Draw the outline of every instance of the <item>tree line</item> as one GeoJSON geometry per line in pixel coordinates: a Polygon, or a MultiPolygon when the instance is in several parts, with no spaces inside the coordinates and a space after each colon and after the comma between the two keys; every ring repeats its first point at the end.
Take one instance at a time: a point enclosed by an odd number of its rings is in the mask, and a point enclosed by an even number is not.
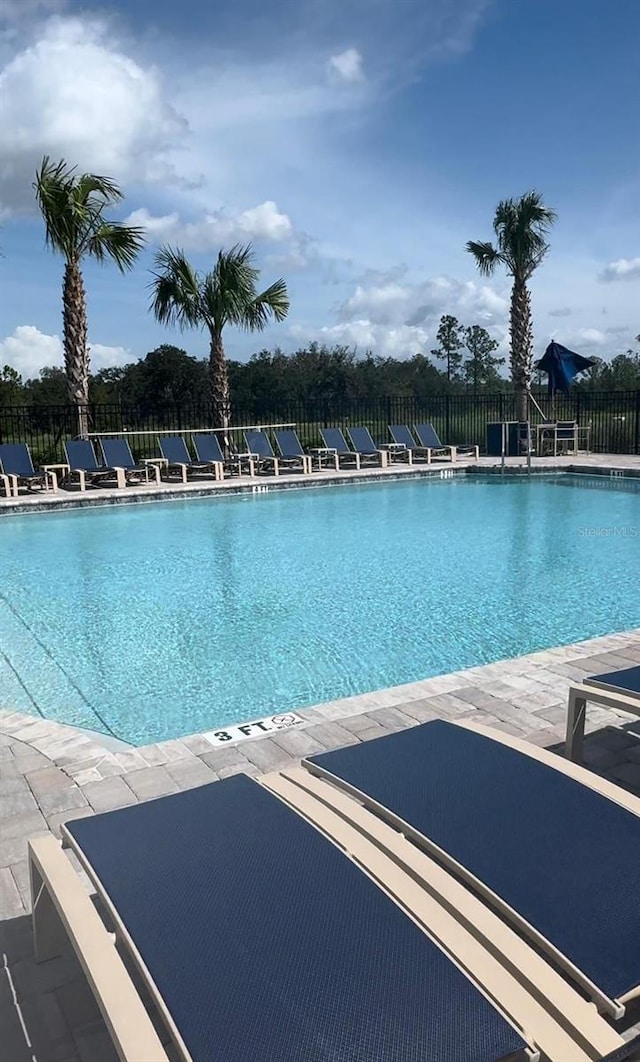
{"type": "MultiPolygon", "coordinates": [[[[278,348],[256,352],[247,362],[228,361],[229,384],[235,413],[258,407],[266,398],[280,406],[303,401],[331,407],[343,401],[366,401],[392,396],[424,400],[435,394],[494,393],[513,390],[510,381],[498,374],[491,346],[487,354],[484,341],[478,342],[479,326],[461,327],[458,335],[472,343],[470,348],[451,350],[448,365],[442,343],[430,356],[419,354],[404,360],[365,354],[343,345],[328,346],[312,343],[288,355],[278,348]]],[[[135,408],[146,414],[178,406],[201,406],[208,398],[208,360],[190,355],[184,349],[163,344],[139,360],[88,375],[88,402],[135,408]]],[[[0,406],[62,406],[68,402],[66,373],[60,368],[44,368],[36,379],[23,381],[14,369],[7,366],[0,372],[0,406]]],[[[611,362],[598,361],[574,386],[584,391],[640,390],[640,350],[618,354],[611,362]]],[[[448,336],[452,333],[451,317],[444,327],[448,336]]],[[[534,375],[534,383],[543,385],[546,378],[534,375]]]]}

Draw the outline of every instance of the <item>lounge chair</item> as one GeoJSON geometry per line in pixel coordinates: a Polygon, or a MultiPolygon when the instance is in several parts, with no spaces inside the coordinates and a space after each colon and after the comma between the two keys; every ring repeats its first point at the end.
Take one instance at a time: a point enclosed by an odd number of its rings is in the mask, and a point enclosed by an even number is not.
{"type": "Polygon", "coordinates": [[[595,775],[529,743],[471,723],[455,724],[437,720],[371,741],[311,757],[305,764],[312,771],[349,791],[426,852],[437,858],[477,895],[528,938],[602,1010],[620,1019],[628,1003],[640,995],[640,800],[595,775]]]}
{"type": "Polygon", "coordinates": [[[119,489],[123,489],[127,485],[123,468],[113,468],[98,463],[93,444],[90,440],[65,440],[64,446],[69,470],[65,477],[65,482],[72,482],[77,477],[81,493],[85,491],[87,482],[96,486],[104,481],[115,480],[119,489]]]}
{"type": "Polygon", "coordinates": [[[273,471],[275,476],[280,475],[280,460],[275,454],[268,438],[263,430],[245,430],[244,435],[245,443],[248,451],[257,455],[257,471],[260,472],[264,469],[273,471]]]}
{"type": "MultiPolygon", "coordinates": [[[[62,826],[63,838],[79,858],[107,907],[121,945],[129,951],[182,1059],[239,1062],[255,1059],[289,1061],[358,1058],[386,1062],[400,1058],[485,1062],[519,1058],[534,1047],[445,952],[394,903],[359,867],[299,814],[251,778],[240,776],[62,826]]],[[[79,954],[122,1060],[164,1062],[166,1055],[114,946],[55,838],[45,837],[29,842],[37,960],[56,954],[59,934],[55,909],[79,954]]]]}
{"type": "Polygon", "coordinates": [[[149,472],[153,473],[156,485],[160,486],[160,470],[159,466],[150,461],[138,465],[134,460],[128,440],[121,438],[110,438],[102,437],[100,441],[105,463],[109,467],[122,470],[127,484],[142,481],[149,483],[149,472]]]}
{"type": "Polygon", "coordinates": [[[330,453],[335,455],[340,467],[344,464],[353,463],[358,471],[361,466],[360,455],[352,450],[348,444],[341,429],[333,427],[331,428],[320,428],[320,432],[325,446],[325,453],[330,453]]]}
{"type": "Polygon", "coordinates": [[[405,447],[411,454],[414,461],[425,460],[427,464],[431,464],[431,448],[422,446],[416,443],[411,431],[407,425],[389,425],[389,431],[394,444],[405,447]]]}
{"type": "Polygon", "coordinates": [[[354,449],[359,455],[361,460],[369,460],[374,461],[382,467],[386,467],[389,463],[389,451],[377,447],[367,427],[349,427],[347,430],[354,449]]]}
{"type": "Polygon", "coordinates": [[[211,461],[193,461],[189,452],[184,438],[180,436],[171,436],[169,437],[160,437],[158,441],[161,454],[167,463],[165,467],[168,474],[175,472],[179,474],[182,482],[186,483],[189,475],[194,475],[200,473],[212,473],[216,481],[224,479],[224,462],[215,460],[211,461]]]}
{"type": "Polygon", "coordinates": [[[442,444],[432,423],[414,424],[414,430],[421,446],[431,451],[431,457],[449,456],[451,461],[455,462],[459,454],[472,455],[477,461],[479,456],[479,447],[475,444],[451,446],[442,444]]]}
{"type": "Polygon", "coordinates": [[[45,490],[57,491],[57,478],[52,468],[34,468],[28,444],[22,443],[2,443],[0,447],[0,475],[4,476],[5,489],[12,489],[13,493],[17,498],[20,485],[24,486],[31,492],[35,486],[44,487],[45,490]]]}
{"type": "Polygon", "coordinates": [[[320,432],[327,448],[335,451],[340,463],[352,461],[358,471],[364,462],[369,461],[384,467],[388,462],[388,456],[385,451],[378,451],[372,440],[373,450],[363,452],[356,448],[352,450],[346,440],[342,430],[338,428],[321,428],[320,432]]]}
{"type": "Polygon", "coordinates": [[[312,457],[305,453],[296,431],[292,429],[275,429],[274,433],[280,456],[280,461],[290,461],[300,464],[303,472],[311,473],[312,469],[312,457]]]}
{"type": "Polygon", "coordinates": [[[255,464],[257,460],[257,455],[248,453],[231,453],[225,457],[216,434],[210,433],[196,433],[192,437],[194,447],[198,460],[202,462],[222,463],[224,469],[241,474],[246,466],[249,475],[253,477],[255,473],[255,464]]]}
{"type": "Polygon", "coordinates": [[[586,708],[589,702],[635,715],[640,716],[640,665],[628,668],[585,678],[581,684],[572,685],[569,690],[565,752],[567,758],[576,762],[581,762],[583,749],[586,708]]]}
{"type": "Polygon", "coordinates": [[[293,1062],[347,1058],[387,1062],[411,1058],[442,1062],[533,1062],[543,1053],[550,1062],[581,1062],[630,1057],[633,1048],[532,949],[437,864],[382,821],[336,790],[320,797],[314,787],[332,788],[297,768],[298,779],[269,774],[262,784],[242,775],[108,813],[68,822],[61,827],[63,841],[81,861],[116,932],[110,934],[57,840],[49,835],[28,842],[36,957],[39,962],[54,956],[68,937],[77,951],[122,1062],[167,1062],[167,1055],[119,951],[126,952],[171,1039],[171,1055],[187,1062],[217,1058],[237,1062],[255,1058],[293,1062]]]}

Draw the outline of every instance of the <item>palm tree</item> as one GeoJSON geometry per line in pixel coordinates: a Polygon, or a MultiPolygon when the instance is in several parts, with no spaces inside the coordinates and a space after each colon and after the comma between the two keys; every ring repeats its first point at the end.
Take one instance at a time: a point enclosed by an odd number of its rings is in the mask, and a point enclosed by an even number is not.
{"type": "Polygon", "coordinates": [[[65,367],[69,398],[77,406],[79,435],[84,436],[88,431],[88,416],[89,351],[87,345],[87,325],[86,298],[81,268],[82,258],[89,256],[100,262],[111,259],[122,272],[131,268],[144,243],[144,231],[140,228],[126,226],[103,218],[104,209],[121,201],[122,194],[114,181],[107,177],[88,173],[79,175],[62,160],[55,164],[45,156],[33,186],[46,228],[46,244],[64,256],[65,264],[63,287],[63,318],[65,367]]]}
{"type": "Polygon", "coordinates": [[[183,330],[189,327],[199,327],[208,331],[210,338],[209,387],[215,426],[226,434],[230,421],[230,397],[227,366],[222,336],[224,327],[230,324],[251,332],[263,330],[271,317],[280,322],[286,318],[290,304],[285,281],[281,278],[259,294],[256,289],[259,272],[253,265],[254,256],[251,246],[234,245],[230,250],[220,251],[213,270],[205,274],[197,272],[186,259],[182,250],[164,246],[155,255],[150,309],[161,324],[176,324],[183,330]]]}
{"type": "Polygon", "coordinates": [[[545,238],[557,216],[555,211],[545,206],[539,193],[531,191],[518,198],[503,200],[498,204],[493,223],[497,246],[489,242],[468,241],[466,248],[474,257],[480,273],[486,276],[492,275],[497,265],[502,263],[513,280],[510,313],[511,371],[516,400],[516,416],[522,423],[528,419],[528,403],[531,381],[533,346],[530,298],[527,282],[550,248],[545,238]]]}

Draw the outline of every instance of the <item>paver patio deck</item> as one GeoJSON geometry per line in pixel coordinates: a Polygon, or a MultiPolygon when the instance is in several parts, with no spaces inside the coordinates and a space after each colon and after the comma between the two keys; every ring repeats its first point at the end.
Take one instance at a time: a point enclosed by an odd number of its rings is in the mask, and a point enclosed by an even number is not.
{"type": "MultiPolygon", "coordinates": [[[[51,831],[58,834],[61,822],[185,789],[242,771],[255,775],[297,762],[303,755],[365,740],[435,718],[472,718],[545,746],[558,746],[562,740],[569,682],[586,674],[640,663],[640,631],[610,635],[373,694],[338,701],[301,711],[305,721],[302,727],[216,749],[201,734],[134,750],[110,748],[71,728],[15,713],[0,712],[0,947],[4,968],[0,976],[0,1040],[2,1055],[13,1062],[111,1062],[117,1060],[106,1029],[72,950],[40,966],[33,961],[26,849],[26,838],[51,831]]],[[[640,796],[640,720],[592,706],[588,712],[585,761],[590,768],[640,796]]],[[[640,1003],[627,1015],[625,1036],[640,1028],[640,1003]]]]}

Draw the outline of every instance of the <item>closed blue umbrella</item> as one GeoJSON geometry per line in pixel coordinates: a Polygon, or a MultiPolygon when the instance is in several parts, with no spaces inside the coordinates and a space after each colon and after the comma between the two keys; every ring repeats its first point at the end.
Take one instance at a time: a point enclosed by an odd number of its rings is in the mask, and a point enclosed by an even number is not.
{"type": "Polygon", "coordinates": [[[537,364],[536,368],[548,374],[548,394],[553,403],[554,394],[559,391],[565,394],[569,394],[571,383],[576,375],[596,364],[595,360],[587,358],[577,353],[572,351],[553,340],[548,346],[542,358],[537,364]]]}

